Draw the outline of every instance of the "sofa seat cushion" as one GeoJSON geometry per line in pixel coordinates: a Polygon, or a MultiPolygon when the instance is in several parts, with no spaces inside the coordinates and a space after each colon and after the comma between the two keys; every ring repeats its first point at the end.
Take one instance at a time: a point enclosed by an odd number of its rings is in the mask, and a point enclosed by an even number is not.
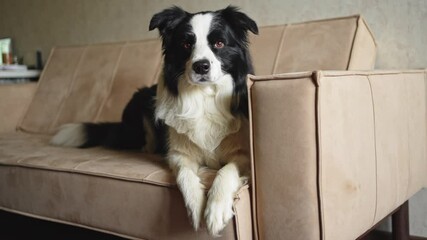
{"type": "Polygon", "coordinates": [[[161,156],[129,152],[123,152],[108,150],[100,148],[80,149],[56,147],[47,144],[49,140],[50,136],[28,134],[22,133],[14,133],[10,134],[2,134],[0,137],[0,146],[2,146],[2,150],[0,150],[0,163],[3,164],[44,169],[57,171],[72,172],[102,176],[139,182],[144,182],[164,186],[170,186],[175,184],[173,178],[161,160],[161,156]]]}
{"type": "MultiPolygon", "coordinates": [[[[181,195],[175,184],[174,177],[160,156],[134,152],[114,151],[101,148],[77,149],[52,146],[48,144],[50,136],[21,133],[0,134],[0,208],[3,209],[36,217],[94,229],[122,236],[139,239],[190,239],[196,236],[201,239],[209,238],[205,229],[194,232],[189,222],[181,195]]],[[[248,187],[244,186],[236,196],[235,207],[236,216],[235,224],[231,224],[224,230],[223,237],[227,239],[234,239],[239,230],[243,235],[251,233],[250,207],[248,187]],[[240,223],[237,215],[241,212],[240,223]]],[[[202,169],[199,175],[208,190],[216,172],[208,169],[202,169]]]]}

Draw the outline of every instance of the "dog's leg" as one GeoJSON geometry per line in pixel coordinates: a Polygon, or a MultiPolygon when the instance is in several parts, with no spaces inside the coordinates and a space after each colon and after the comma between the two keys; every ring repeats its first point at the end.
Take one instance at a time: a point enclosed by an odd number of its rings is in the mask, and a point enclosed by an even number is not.
{"type": "Polygon", "coordinates": [[[235,154],[229,163],[219,170],[215,178],[212,186],[208,193],[208,198],[205,213],[207,228],[210,234],[214,236],[219,236],[219,234],[234,215],[232,208],[235,194],[242,184],[241,175],[247,174],[249,170],[249,164],[248,157],[243,154],[235,154]]]}
{"type": "Polygon", "coordinates": [[[206,200],[204,189],[205,189],[204,185],[200,182],[200,178],[198,177],[197,172],[199,168],[199,164],[195,161],[190,160],[187,156],[183,154],[170,152],[168,158],[170,167],[176,175],[176,179],[178,187],[182,193],[187,210],[188,214],[191,218],[194,229],[196,230],[200,227],[200,222],[202,218],[206,200]]]}

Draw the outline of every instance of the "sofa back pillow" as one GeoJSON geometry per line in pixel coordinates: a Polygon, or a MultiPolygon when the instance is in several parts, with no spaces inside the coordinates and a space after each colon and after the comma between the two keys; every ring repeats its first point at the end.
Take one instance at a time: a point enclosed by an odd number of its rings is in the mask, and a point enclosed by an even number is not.
{"type": "Polygon", "coordinates": [[[88,122],[119,121],[124,107],[138,88],[155,84],[161,65],[161,46],[159,40],[147,40],[145,41],[79,46],[56,47],[52,51],[39,82],[35,96],[20,124],[18,129],[34,133],[52,133],[56,131],[57,127],[65,123],[76,122],[88,122]]]}
{"type": "Polygon", "coordinates": [[[363,18],[358,15],[345,17],[319,20],[301,23],[266,27],[261,28],[259,36],[251,35],[251,49],[256,75],[265,75],[281,73],[320,70],[370,70],[374,68],[376,57],[376,44],[372,34],[363,18]]]}

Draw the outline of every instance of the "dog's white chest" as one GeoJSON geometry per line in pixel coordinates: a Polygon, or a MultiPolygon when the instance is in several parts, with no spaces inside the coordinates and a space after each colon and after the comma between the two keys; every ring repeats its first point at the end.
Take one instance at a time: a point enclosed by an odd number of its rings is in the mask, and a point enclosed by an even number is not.
{"type": "Polygon", "coordinates": [[[229,135],[238,131],[240,127],[240,121],[235,120],[220,122],[214,120],[215,116],[207,112],[206,115],[202,117],[196,119],[192,119],[178,120],[167,122],[166,124],[174,128],[177,132],[181,134],[185,134],[192,142],[204,150],[212,152],[219,146],[223,139],[229,135]]]}
{"type": "Polygon", "coordinates": [[[191,141],[203,150],[212,152],[218,147],[223,139],[230,134],[237,132],[241,125],[240,120],[234,117],[230,112],[230,107],[233,90],[232,79],[228,77],[222,80],[221,84],[207,87],[194,86],[189,84],[184,81],[179,88],[180,92],[178,96],[171,96],[166,89],[159,89],[157,102],[156,117],[165,121],[165,124],[175,129],[177,133],[186,135],[191,141]]]}

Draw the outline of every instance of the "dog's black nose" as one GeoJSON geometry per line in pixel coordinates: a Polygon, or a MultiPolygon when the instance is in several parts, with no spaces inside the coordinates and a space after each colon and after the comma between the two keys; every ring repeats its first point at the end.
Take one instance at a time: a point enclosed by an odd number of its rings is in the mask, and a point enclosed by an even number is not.
{"type": "Polygon", "coordinates": [[[200,60],[194,63],[192,67],[195,73],[200,74],[207,74],[209,72],[210,68],[210,64],[208,60],[204,59],[205,60],[200,60]]]}

